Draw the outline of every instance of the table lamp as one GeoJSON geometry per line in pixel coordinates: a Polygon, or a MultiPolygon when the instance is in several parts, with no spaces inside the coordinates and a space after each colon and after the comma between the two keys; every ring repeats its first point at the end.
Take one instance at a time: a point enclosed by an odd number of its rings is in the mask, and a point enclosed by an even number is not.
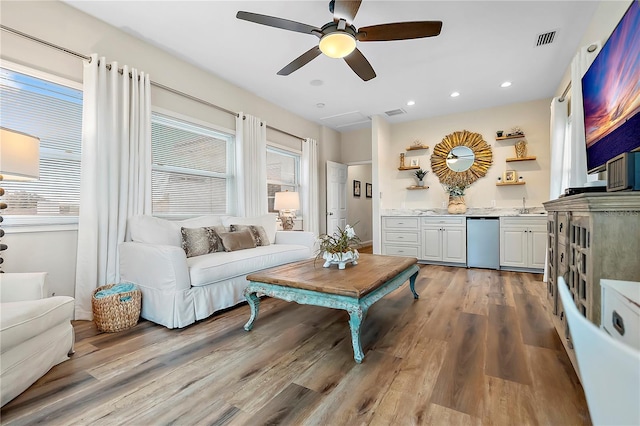
{"type": "MultiPolygon", "coordinates": [[[[2,180],[11,181],[22,181],[37,180],[39,177],[39,145],[40,141],[38,138],[16,131],[0,127],[0,184],[2,180]]],[[[1,252],[7,249],[7,244],[0,244],[0,266],[3,262],[1,252]]],[[[6,202],[0,202],[0,213],[7,208],[6,202]]],[[[4,230],[0,228],[0,238],[4,237],[4,230]]],[[[0,187],[0,196],[4,196],[4,189],[0,187]]],[[[0,214],[0,223],[4,220],[0,214]]]]}
{"type": "Polygon", "coordinates": [[[275,192],[274,210],[278,210],[279,214],[284,230],[292,230],[296,216],[295,212],[300,208],[299,192],[292,192],[287,191],[283,192],[275,192]]]}

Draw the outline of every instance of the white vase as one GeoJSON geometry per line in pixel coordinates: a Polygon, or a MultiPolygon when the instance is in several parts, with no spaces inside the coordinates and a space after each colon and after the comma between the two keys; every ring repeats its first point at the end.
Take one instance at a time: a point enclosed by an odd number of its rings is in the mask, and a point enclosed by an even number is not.
{"type": "Polygon", "coordinates": [[[425,186],[424,185],[424,181],[423,180],[419,180],[418,182],[418,186],[421,187],[425,186]]]}
{"type": "Polygon", "coordinates": [[[354,249],[355,250],[344,252],[336,253],[324,252],[322,257],[325,261],[323,267],[327,268],[334,264],[337,264],[339,269],[345,269],[346,263],[350,263],[353,265],[357,265],[357,260],[359,259],[359,255],[358,251],[354,249]]]}

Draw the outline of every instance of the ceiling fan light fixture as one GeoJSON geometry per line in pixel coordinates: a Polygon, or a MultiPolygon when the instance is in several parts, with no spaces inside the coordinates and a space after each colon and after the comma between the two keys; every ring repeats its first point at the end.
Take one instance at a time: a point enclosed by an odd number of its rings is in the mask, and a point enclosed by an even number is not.
{"type": "Polygon", "coordinates": [[[319,42],[319,47],[323,54],[332,58],[344,58],[354,51],[356,47],[356,39],[349,33],[342,31],[337,31],[324,35],[319,42]]]}

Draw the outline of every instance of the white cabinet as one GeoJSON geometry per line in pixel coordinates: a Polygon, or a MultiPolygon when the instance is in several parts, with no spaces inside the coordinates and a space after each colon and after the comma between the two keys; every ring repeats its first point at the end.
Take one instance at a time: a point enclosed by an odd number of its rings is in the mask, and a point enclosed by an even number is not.
{"type": "Polygon", "coordinates": [[[446,217],[434,217],[422,218],[421,229],[422,227],[422,255],[421,260],[447,263],[466,264],[466,217],[446,217]]]}
{"type": "Polygon", "coordinates": [[[546,245],[547,232],[546,223],[546,217],[500,217],[500,264],[501,268],[511,268],[543,270],[545,265],[546,245]]]}
{"type": "Polygon", "coordinates": [[[413,257],[420,258],[420,223],[418,217],[408,217],[393,216],[382,218],[382,254],[389,255],[413,257]]]}
{"type": "Polygon", "coordinates": [[[601,291],[601,304],[602,308],[601,319],[601,327],[607,331],[613,338],[622,342],[640,351],[640,282],[623,281],[604,279],[600,279],[601,291]]]}

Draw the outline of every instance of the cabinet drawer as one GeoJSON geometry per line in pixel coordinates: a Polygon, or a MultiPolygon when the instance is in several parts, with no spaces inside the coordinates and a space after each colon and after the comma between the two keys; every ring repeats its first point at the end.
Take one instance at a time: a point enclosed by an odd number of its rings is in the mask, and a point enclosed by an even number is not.
{"type": "Polygon", "coordinates": [[[547,217],[542,215],[539,217],[524,216],[520,217],[500,217],[500,224],[503,228],[505,226],[512,227],[524,227],[528,228],[541,226],[545,231],[547,227],[547,217]]]}
{"type": "Polygon", "coordinates": [[[385,242],[390,242],[415,243],[416,245],[418,242],[418,232],[413,233],[409,232],[391,232],[387,231],[385,234],[385,242]]]}
{"type": "Polygon", "coordinates": [[[466,226],[466,217],[460,217],[438,216],[440,217],[434,217],[422,218],[422,225],[425,226],[441,225],[458,226],[466,226]]]}
{"type": "Polygon", "coordinates": [[[413,229],[418,230],[419,220],[417,217],[384,217],[384,228],[392,228],[413,229]]]}
{"type": "Polygon", "coordinates": [[[614,338],[625,343],[634,348],[640,350],[640,309],[612,287],[619,283],[628,284],[632,284],[636,286],[635,297],[640,299],[640,291],[636,290],[640,287],[640,283],[635,283],[607,280],[602,280],[602,314],[601,323],[603,328],[614,338]]]}
{"type": "Polygon", "coordinates": [[[418,252],[418,247],[386,245],[385,248],[385,254],[388,255],[396,256],[419,257],[418,252]]]}

